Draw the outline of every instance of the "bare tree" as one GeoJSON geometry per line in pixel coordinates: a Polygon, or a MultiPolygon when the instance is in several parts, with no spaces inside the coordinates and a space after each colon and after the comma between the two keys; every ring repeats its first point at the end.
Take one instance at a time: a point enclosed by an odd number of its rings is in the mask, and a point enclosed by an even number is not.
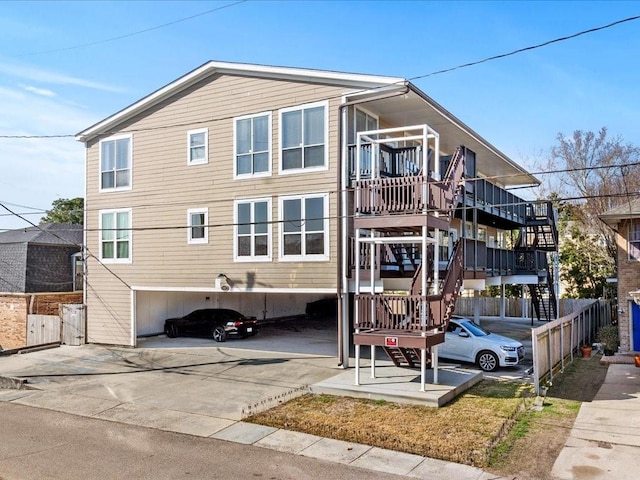
{"type": "Polygon", "coordinates": [[[640,149],[634,145],[626,143],[619,137],[607,138],[607,130],[604,126],[597,132],[576,130],[570,138],[558,133],[558,144],[552,148],[547,168],[550,171],[567,170],[547,180],[547,188],[558,193],[559,197],[570,199],[575,208],[571,209],[573,218],[585,227],[587,232],[601,236],[608,254],[615,262],[616,256],[616,245],[614,233],[598,219],[598,215],[627,202],[640,192],[640,149]]]}

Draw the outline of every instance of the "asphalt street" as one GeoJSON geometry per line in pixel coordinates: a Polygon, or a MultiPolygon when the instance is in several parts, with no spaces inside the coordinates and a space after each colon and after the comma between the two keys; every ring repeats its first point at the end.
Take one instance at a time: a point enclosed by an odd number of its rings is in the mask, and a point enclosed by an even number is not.
{"type": "Polygon", "coordinates": [[[235,443],[71,415],[55,411],[0,402],[0,480],[50,479],[63,480],[152,479],[156,480],[207,479],[323,480],[401,479],[405,477],[365,470],[352,466],[235,443]]]}

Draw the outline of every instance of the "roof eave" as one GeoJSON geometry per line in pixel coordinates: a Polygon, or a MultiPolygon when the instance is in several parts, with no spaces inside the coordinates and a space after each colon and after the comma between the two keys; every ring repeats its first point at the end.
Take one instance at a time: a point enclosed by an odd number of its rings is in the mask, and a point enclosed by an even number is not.
{"type": "Polygon", "coordinates": [[[458,118],[412,83],[407,82],[410,89],[428,103],[445,118],[477,141],[482,144],[495,155],[513,168],[518,171],[531,180],[532,185],[538,186],[542,183],[537,177],[527,171],[472,129],[458,118]]]}
{"type": "Polygon", "coordinates": [[[115,126],[137,115],[146,109],[176,94],[203,79],[216,73],[254,76],[259,77],[295,80],[299,81],[333,83],[347,87],[368,88],[375,88],[396,83],[404,84],[405,79],[397,77],[378,76],[307,69],[297,68],[210,61],[155,91],[136,102],[80,132],[75,137],[77,141],[85,142],[99,135],[106,133],[115,126]]]}

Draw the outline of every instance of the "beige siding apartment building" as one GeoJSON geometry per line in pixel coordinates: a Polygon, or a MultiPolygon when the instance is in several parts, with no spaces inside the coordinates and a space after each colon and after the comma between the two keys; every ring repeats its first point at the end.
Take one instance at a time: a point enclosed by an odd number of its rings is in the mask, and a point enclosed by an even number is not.
{"type": "Polygon", "coordinates": [[[417,265],[430,249],[437,252],[430,278],[434,291],[458,239],[465,239],[465,287],[478,291],[489,285],[516,283],[542,285],[541,267],[515,271],[516,252],[538,254],[537,234],[545,229],[531,225],[533,206],[507,192],[506,187],[538,184],[538,180],[405,79],[305,69],[216,62],[209,62],[76,135],[86,146],[87,342],[136,346],[138,336],[162,333],[164,320],[203,307],[228,307],[261,319],[303,314],[307,302],[328,297],[339,299],[339,358],[348,351],[355,291],[409,290],[417,265]],[[355,187],[360,180],[409,176],[439,180],[456,150],[465,151],[464,192],[456,201],[457,211],[446,225],[440,222],[421,231],[424,251],[389,245],[375,251],[378,262],[366,265],[365,243],[353,241],[357,236],[393,236],[375,225],[354,225],[354,217],[372,213],[357,208],[362,200],[355,187]],[[519,229],[524,237],[518,242],[508,240],[519,229]]]}

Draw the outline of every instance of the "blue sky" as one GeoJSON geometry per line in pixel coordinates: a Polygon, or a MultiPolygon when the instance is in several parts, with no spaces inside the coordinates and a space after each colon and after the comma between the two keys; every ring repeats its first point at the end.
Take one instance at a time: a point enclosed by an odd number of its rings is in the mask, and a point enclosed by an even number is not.
{"type": "MultiPolygon", "coordinates": [[[[72,135],[210,60],[229,61],[313,68],[411,78],[572,34],[640,14],[640,2],[558,1],[441,2],[401,1],[275,1],[251,0],[239,3],[234,1],[0,2],[0,135],[72,135]],[[160,28],[155,27],[224,6],[216,11],[160,28]]],[[[516,161],[534,170],[534,162],[545,158],[558,133],[570,134],[575,130],[597,130],[604,126],[630,143],[640,145],[640,131],[637,118],[640,107],[639,71],[640,19],[560,43],[494,61],[416,80],[415,84],[516,161]]],[[[72,138],[54,139],[0,139],[0,201],[19,212],[34,212],[22,206],[47,209],[55,199],[84,195],[84,147],[72,138]]],[[[0,211],[0,229],[26,226],[25,222],[0,211]]],[[[26,216],[37,224],[40,213],[26,216]]]]}

